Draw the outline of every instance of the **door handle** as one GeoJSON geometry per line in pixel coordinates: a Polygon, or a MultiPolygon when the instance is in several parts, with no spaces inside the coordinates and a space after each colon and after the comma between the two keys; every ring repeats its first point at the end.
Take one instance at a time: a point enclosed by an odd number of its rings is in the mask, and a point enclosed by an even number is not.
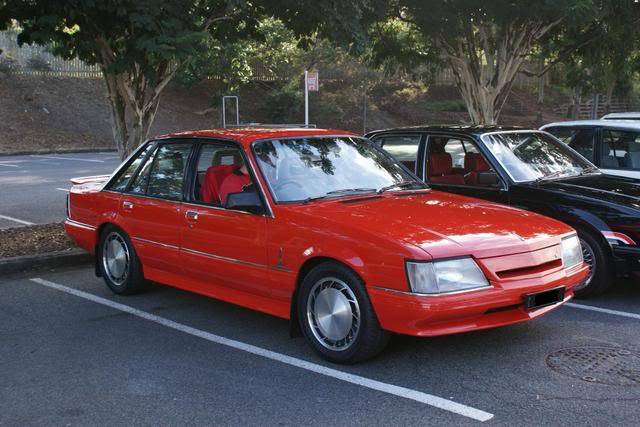
{"type": "Polygon", "coordinates": [[[187,211],[185,215],[187,220],[192,221],[194,222],[198,220],[198,213],[195,211],[187,211]]]}
{"type": "Polygon", "coordinates": [[[129,211],[131,211],[133,208],[133,203],[129,201],[124,201],[122,204],[123,209],[129,211]]]}

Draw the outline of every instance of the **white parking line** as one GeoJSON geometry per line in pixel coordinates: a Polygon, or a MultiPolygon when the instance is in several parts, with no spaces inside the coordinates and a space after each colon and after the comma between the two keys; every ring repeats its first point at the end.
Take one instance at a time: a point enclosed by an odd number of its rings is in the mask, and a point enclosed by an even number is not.
{"type": "Polygon", "coordinates": [[[25,225],[34,225],[34,223],[22,220],[8,216],[2,215],[0,215],[0,219],[3,219],[11,221],[25,225]]]}
{"type": "Polygon", "coordinates": [[[640,321],[640,314],[609,309],[593,306],[574,303],[567,303],[564,305],[571,307],[579,309],[597,312],[609,314],[628,318],[632,318],[640,321]]]}
{"type": "Polygon", "coordinates": [[[67,192],[71,191],[69,189],[61,188],[54,188],[57,190],[67,192]]]}
{"type": "Polygon", "coordinates": [[[490,413],[443,398],[415,390],[393,385],[335,369],[252,345],[213,334],[119,303],[82,291],[39,278],[33,278],[29,280],[41,285],[85,299],[156,323],[169,328],[219,344],[312,372],[363,387],[415,401],[480,421],[490,420],[494,415],[490,413]]]}
{"type": "Polygon", "coordinates": [[[4,163],[0,163],[0,166],[12,167],[17,168],[20,166],[12,164],[4,163]]]}
{"type": "Polygon", "coordinates": [[[48,159],[67,160],[78,161],[90,162],[99,163],[104,163],[104,160],[78,158],[68,157],[50,156],[40,155],[31,155],[31,157],[41,158],[48,159]]]}

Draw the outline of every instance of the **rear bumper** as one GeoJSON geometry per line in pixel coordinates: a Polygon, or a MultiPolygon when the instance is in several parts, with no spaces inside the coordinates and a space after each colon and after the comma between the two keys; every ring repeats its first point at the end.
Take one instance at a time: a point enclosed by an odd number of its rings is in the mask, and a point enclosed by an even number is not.
{"type": "Polygon", "coordinates": [[[95,250],[97,235],[96,227],[75,221],[67,218],[64,223],[64,227],[66,232],[77,245],[81,248],[94,255],[95,250]]]}
{"type": "Polygon", "coordinates": [[[616,269],[618,276],[625,276],[633,274],[636,275],[640,275],[640,247],[614,247],[613,252],[615,257],[616,269]]]}
{"type": "Polygon", "coordinates": [[[588,268],[584,265],[567,277],[563,270],[541,278],[509,282],[508,285],[492,282],[493,288],[450,295],[434,296],[418,295],[400,291],[375,287],[369,287],[369,294],[376,313],[383,329],[397,333],[416,336],[438,336],[497,327],[530,320],[541,316],[556,308],[573,297],[573,288],[587,278],[588,268]],[[525,295],[553,289],[561,286],[566,288],[564,301],[530,311],[525,309],[524,300],[525,295]]]}

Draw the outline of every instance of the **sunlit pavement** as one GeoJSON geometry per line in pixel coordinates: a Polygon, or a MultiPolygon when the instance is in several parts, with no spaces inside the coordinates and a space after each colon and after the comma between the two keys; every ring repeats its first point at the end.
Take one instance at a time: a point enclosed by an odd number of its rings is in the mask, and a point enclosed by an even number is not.
{"type": "Polygon", "coordinates": [[[92,175],[109,174],[121,163],[116,152],[104,152],[102,153],[77,153],[12,156],[0,156],[0,229],[25,225],[46,223],[63,221],[65,217],[65,201],[66,193],[70,186],[69,178],[92,175]]]}
{"type": "Polygon", "coordinates": [[[289,338],[288,322],[225,303],[162,286],[144,294],[127,297],[114,296],[89,268],[17,276],[0,279],[0,425],[50,424],[169,425],[183,424],[284,425],[312,424],[319,425],[383,424],[387,425],[474,424],[485,418],[485,424],[589,424],[593,425],[636,424],[640,397],[640,283],[623,282],[605,297],[576,302],[580,307],[563,307],[536,321],[499,329],[431,339],[395,337],[382,355],[369,362],[349,367],[327,364],[313,353],[302,338],[289,338]],[[562,350],[573,348],[610,358],[600,360],[612,373],[593,371],[593,360],[560,366],[562,350]],[[611,309],[613,314],[590,311],[582,306],[611,309]]]}

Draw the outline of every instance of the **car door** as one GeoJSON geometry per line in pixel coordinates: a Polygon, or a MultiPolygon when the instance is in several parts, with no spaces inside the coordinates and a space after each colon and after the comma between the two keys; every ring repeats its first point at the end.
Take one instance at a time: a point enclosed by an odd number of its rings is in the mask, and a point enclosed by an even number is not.
{"type": "MultiPolygon", "coordinates": [[[[242,165],[248,165],[246,183],[236,188],[234,192],[241,193],[260,192],[253,172],[242,147],[234,143],[222,141],[202,141],[190,167],[191,181],[182,217],[183,233],[182,256],[184,271],[204,287],[217,286],[261,296],[269,296],[266,239],[266,227],[267,221],[266,210],[252,212],[243,208],[229,208],[222,204],[222,200],[230,201],[229,194],[218,194],[240,179],[242,165]]],[[[206,294],[209,289],[202,289],[206,294]]]]}
{"type": "Polygon", "coordinates": [[[145,274],[153,275],[153,270],[176,273],[181,270],[180,248],[183,222],[182,209],[182,197],[186,168],[194,143],[181,141],[164,141],[155,145],[125,191],[120,201],[119,217],[121,225],[130,237],[145,270],[145,274]]]}
{"type": "Polygon", "coordinates": [[[459,135],[431,133],[427,135],[424,156],[422,160],[424,173],[422,177],[429,186],[435,189],[489,200],[501,203],[509,203],[509,198],[505,183],[491,164],[486,154],[481,151],[477,143],[469,137],[459,135]]]}

